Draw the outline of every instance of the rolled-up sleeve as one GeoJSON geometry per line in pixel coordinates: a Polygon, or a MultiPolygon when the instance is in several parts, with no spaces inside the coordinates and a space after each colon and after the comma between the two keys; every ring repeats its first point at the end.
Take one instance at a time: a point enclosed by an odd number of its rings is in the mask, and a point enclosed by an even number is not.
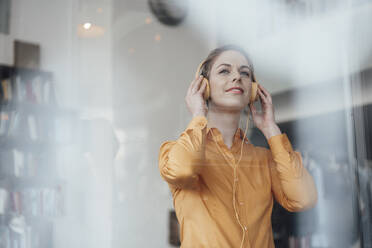
{"type": "Polygon", "coordinates": [[[272,191],[276,200],[286,209],[292,212],[305,210],[315,206],[317,199],[317,190],[313,178],[303,165],[301,154],[298,152],[293,150],[292,146],[286,134],[282,134],[273,136],[267,141],[271,149],[268,151],[270,174],[271,172],[272,191]]]}
{"type": "Polygon", "coordinates": [[[166,141],[161,144],[160,148],[158,165],[159,167],[161,177],[167,182],[177,187],[184,188],[193,187],[198,182],[199,178],[198,174],[203,166],[205,155],[205,142],[207,126],[207,119],[203,116],[195,116],[190,122],[186,129],[176,141],[166,141]]]}

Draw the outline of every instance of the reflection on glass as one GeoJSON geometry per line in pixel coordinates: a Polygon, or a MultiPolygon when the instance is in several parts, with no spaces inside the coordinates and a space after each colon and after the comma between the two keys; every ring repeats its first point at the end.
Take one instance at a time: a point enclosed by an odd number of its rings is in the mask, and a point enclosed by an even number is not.
{"type": "MultiPolygon", "coordinates": [[[[159,146],[166,140],[177,140],[192,120],[185,98],[190,82],[194,79],[196,67],[213,48],[228,44],[238,44],[249,53],[254,65],[256,79],[272,96],[276,123],[291,143],[293,150],[301,154],[302,163],[313,179],[318,193],[318,201],[314,208],[299,212],[290,212],[274,201],[271,219],[274,247],[372,247],[372,147],[371,123],[372,109],[371,29],[372,5],[371,0],[311,1],[235,0],[226,2],[159,0],[144,1],[112,0],[18,1],[0,0],[0,247],[173,247],[179,246],[180,230],[185,223],[178,223],[171,191],[158,172],[159,146]]],[[[248,118],[247,139],[256,146],[270,148],[265,136],[253,122],[250,109],[242,110],[239,126],[244,133],[248,118]]],[[[254,198],[250,200],[237,207],[253,204],[254,198]]],[[[221,156],[215,164],[226,164],[221,156]]],[[[233,181],[225,187],[233,187],[233,181]]],[[[229,235],[230,229],[223,229],[229,235]]]]}

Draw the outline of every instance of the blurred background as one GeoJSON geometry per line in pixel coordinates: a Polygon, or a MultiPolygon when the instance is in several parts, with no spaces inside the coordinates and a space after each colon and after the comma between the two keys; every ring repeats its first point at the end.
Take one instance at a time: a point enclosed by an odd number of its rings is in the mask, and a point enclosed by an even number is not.
{"type": "MultiPolygon", "coordinates": [[[[274,207],[272,219],[276,247],[372,247],[372,28],[372,0],[234,0],[228,1],[182,0],[0,0],[0,248],[108,247],[179,247],[178,226],[168,185],[161,179],[158,169],[158,154],[161,142],[177,139],[191,119],[183,99],[198,65],[211,50],[221,45],[233,43],[244,47],[252,57],[257,80],[272,94],[277,123],[303,157],[303,163],[315,179],[319,195],[318,204],[314,209],[299,213],[289,213],[278,205],[274,207]]],[[[267,147],[266,138],[253,126],[248,137],[253,144],[267,147]]]]}

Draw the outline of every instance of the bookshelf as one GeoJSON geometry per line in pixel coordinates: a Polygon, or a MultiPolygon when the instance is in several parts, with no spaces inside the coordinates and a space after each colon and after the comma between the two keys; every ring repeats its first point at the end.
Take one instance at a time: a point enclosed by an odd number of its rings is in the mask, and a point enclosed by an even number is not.
{"type": "Polygon", "coordinates": [[[62,109],[57,104],[52,73],[40,70],[20,68],[4,65],[0,65],[0,248],[49,248],[54,247],[53,240],[54,228],[56,220],[63,217],[65,213],[64,206],[64,193],[66,182],[60,178],[56,164],[56,154],[59,148],[72,142],[71,134],[67,133],[63,124],[74,119],[74,112],[62,109]]]}

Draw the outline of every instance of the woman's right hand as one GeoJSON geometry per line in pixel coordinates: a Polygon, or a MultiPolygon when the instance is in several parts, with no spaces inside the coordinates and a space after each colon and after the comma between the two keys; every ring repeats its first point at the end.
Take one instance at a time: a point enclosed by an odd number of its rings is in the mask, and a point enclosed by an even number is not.
{"type": "Polygon", "coordinates": [[[186,95],[185,100],[188,108],[193,117],[203,115],[201,116],[206,116],[208,109],[206,103],[206,102],[203,97],[203,94],[206,87],[206,83],[201,84],[202,81],[204,77],[201,75],[197,77],[191,82],[191,83],[186,95]]]}

